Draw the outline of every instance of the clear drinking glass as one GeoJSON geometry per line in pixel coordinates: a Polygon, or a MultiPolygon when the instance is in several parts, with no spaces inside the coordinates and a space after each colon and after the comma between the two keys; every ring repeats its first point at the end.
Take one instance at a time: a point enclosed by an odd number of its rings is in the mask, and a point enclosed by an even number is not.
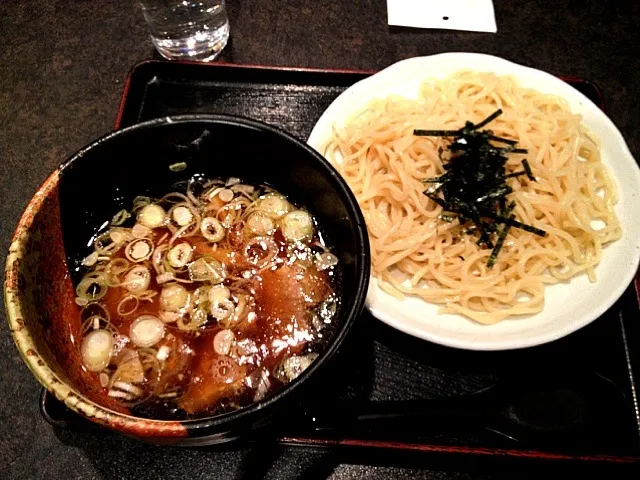
{"type": "Polygon", "coordinates": [[[159,53],[167,59],[180,59],[202,61],[212,61],[227,44],[230,28],[224,0],[203,0],[199,1],[179,0],[139,0],[150,32],[152,41],[159,53]]]}

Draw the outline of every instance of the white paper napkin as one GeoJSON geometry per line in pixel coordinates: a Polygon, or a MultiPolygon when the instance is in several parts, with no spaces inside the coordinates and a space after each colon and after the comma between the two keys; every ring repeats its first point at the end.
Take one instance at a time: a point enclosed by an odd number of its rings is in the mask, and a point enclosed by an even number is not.
{"type": "Polygon", "coordinates": [[[388,25],[400,26],[474,31],[483,32],[497,32],[494,10],[492,0],[387,0],[388,25]]]}

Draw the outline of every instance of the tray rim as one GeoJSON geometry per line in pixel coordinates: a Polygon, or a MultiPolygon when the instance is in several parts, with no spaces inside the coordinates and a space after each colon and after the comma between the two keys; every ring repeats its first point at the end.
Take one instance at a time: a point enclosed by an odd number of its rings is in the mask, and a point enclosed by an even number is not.
{"type": "MultiPolygon", "coordinates": [[[[435,454],[460,454],[484,457],[504,457],[542,461],[563,461],[599,463],[632,464],[640,464],[640,453],[634,455],[600,454],[576,454],[557,452],[541,449],[514,449],[508,448],[454,445],[397,441],[363,440],[354,438],[326,439],[295,435],[275,438],[278,443],[289,446],[327,448],[361,448],[391,452],[415,452],[435,454]]],[[[150,59],[135,64],[126,75],[114,123],[114,130],[122,127],[124,113],[135,77],[143,69],[161,65],[188,65],[200,68],[231,68],[238,71],[251,71],[280,72],[366,76],[375,74],[378,70],[367,70],[348,68],[322,68],[251,64],[239,64],[228,62],[219,62],[205,63],[189,61],[173,61],[150,59]]],[[[633,366],[628,358],[625,361],[629,373],[632,402],[635,409],[637,426],[640,430],[640,418],[637,379],[633,377],[633,366]]],[[[589,84],[597,91],[599,99],[598,106],[604,111],[606,106],[602,90],[597,84],[585,78],[572,75],[557,75],[566,82],[583,82],[589,84]]],[[[635,304],[640,308],[640,269],[627,289],[633,288],[635,304]]],[[[52,425],[56,422],[46,411],[47,390],[43,388],[40,401],[40,410],[46,421],[52,425]]],[[[627,343],[623,347],[628,357],[627,343]]],[[[58,428],[63,428],[58,421],[58,428]]]]}
{"type": "MultiPolygon", "coordinates": [[[[128,72],[125,79],[114,124],[114,129],[121,128],[125,108],[133,79],[137,73],[145,67],[157,65],[189,65],[197,67],[211,67],[215,68],[226,67],[232,68],[241,71],[259,70],[275,72],[310,73],[313,74],[336,74],[359,75],[374,75],[378,70],[362,70],[346,68],[328,69],[308,67],[301,67],[283,66],[259,64],[239,64],[219,61],[210,63],[206,63],[182,60],[176,61],[149,59],[135,64],[128,72]]],[[[598,86],[592,83],[598,91],[600,98],[602,98],[602,93],[598,86]]],[[[583,80],[578,77],[571,77],[577,80],[583,80]]]]}

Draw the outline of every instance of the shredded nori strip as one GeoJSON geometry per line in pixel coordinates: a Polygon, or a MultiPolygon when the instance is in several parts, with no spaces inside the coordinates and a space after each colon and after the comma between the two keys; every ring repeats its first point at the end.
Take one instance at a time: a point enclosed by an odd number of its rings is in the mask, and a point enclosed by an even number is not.
{"type": "MultiPolygon", "coordinates": [[[[498,117],[503,113],[502,109],[499,109],[482,121],[474,126],[474,129],[477,130],[486,125],[498,117]]],[[[471,124],[471,122],[467,122],[467,124],[471,124]]]]}
{"type": "MultiPolygon", "coordinates": [[[[492,268],[495,263],[497,256],[502,248],[505,239],[509,230],[512,226],[510,222],[504,223],[504,225],[499,235],[498,240],[495,246],[492,251],[487,264],[488,268],[492,268]]],[[[513,215],[509,218],[512,220],[516,217],[513,215]]]]}
{"type": "Polygon", "coordinates": [[[527,160],[523,158],[522,163],[522,164],[525,170],[527,176],[529,180],[534,181],[536,181],[535,177],[534,177],[529,164],[527,160]]]}
{"type": "MultiPolygon", "coordinates": [[[[437,177],[425,179],[423,182],[433,184],[422,193],[442,207],[444,211],[439,218],[450,222],[456,214],[460,225],[467,227],[463,230],[465,234],[478,234],[477,244],[492,249],[488,264],[489,269],[493,266],[510,228],[518,228],[540,236],[547,235],[544,230],[517,221],[512,213],[516,205],[514,201],[507,203],[507,196],[514,191],[505,181],[509,178],[525,175],[531,182],[536,180],[526,159],[522,161],[523,171],[507,174],[505,168],[508,154],[526,154],[528,150],[516,147],[517,141],[493,135],[492,130],[479,130],[502,114],[503,110],[499,109],[478,124],[467,121],[463,127],[457,130],[414,130],[415,136],[437,136],[453,138],[447,149],[451,153],[451,157],[443,166],[446,172],[437,177]],[[495,146],[492,142],[500,143],[505,146],[495,146]]],[[[442,157],[443,150],[440,146],[439,152],[442,157]]]]}

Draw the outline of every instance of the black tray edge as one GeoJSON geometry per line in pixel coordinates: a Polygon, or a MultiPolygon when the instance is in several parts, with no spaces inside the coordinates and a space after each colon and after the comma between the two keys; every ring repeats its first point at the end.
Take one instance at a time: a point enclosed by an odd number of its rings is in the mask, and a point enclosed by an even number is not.
{"type": "MultiPolygon", "coordinates": [[[[355,78],[361,79],[376,73],[374,70],[338,69],[322,69],[302,67],[287,67],[268,65],[238,64],[223,62],[205,63],[185,61],[145,60],[135,65],[128,73],[126,77],[118,109],[114,123],[114,129],[121,128],[127,112],[128,101],[132,92],[132,86],[140,85],[144,85],[144,82],[137,82],[139,76],[140,77],[149,79],[154,78],[146,71],[156,68],[161,65],[174,67],[181,66],[186,66],[189,68],[222,68],[230,68],[239,71],[259,71],[267,73],[288,73],[324,75],[333,75],[337,74],[353,76],[355,78]]],[[[594,85],[598,92],[599,97],[602,98],[599,88],[594,85]]]]}

